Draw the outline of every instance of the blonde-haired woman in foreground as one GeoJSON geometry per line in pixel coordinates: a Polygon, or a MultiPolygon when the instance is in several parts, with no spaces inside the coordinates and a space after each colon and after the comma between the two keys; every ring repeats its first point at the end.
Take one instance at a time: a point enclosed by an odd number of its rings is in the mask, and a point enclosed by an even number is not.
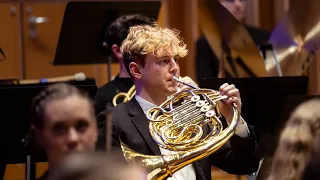
{"type": "Polygon", "coordinates": [[[104,152],[76,152],[67,156],[59,162],[57,166],[53,169],[49,176],[48,180],[147,180],[147,174],[144,169],[137,166],[127,164],[127,163],[119,153],[107,154],[104,152]]]}
{"type": "Polygon", "coordinates": [[[319,179],[320,177],[319,165],[320,141],[320,99],[313,99],[305,102],[301,104],[295,109],[290,118],[286,124],[280,136],[279,142],[270,170],[270,175],[268,180],[294,180],[319,179]]]}

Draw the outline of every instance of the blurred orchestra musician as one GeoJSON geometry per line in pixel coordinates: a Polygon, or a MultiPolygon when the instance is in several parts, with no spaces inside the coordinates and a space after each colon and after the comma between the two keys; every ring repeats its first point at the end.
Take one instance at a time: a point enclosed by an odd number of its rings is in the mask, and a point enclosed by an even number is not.
{"type": "MultiPolygon", "coordinates": [[[[136,87],[136,95],[129,102],[123,103],[111,109],[112,117],[112,149],[121,151],[119,138],[125,144],[139,153],[150,155],[167,155],[171,153],[170,151],[159,147],[157,143],[151,138],[149,130],[149,123],[146,114],[149,108],[158,106],[174,93],[181,89],[181,90],[190,88],[182,83],[178,83],[172,80],[174,76],[180,77],[179,59],[185,57],[188,51],[185,44],[180,38],[177,31],[157,26],[137,26],[131,27],[128,36],[120,47],[124,57],[124,63],[133,80],[136,87]]],[[[241,118],[234,136],[230,139],[229,144],[207,158],[188,165],[173,174],[173,177],[167,179],[192,180],[198,180],[211,179],[211,165],[214,165],[232,174],[248,174],[256,171],[258,167],[258,150],[256,140],[254,134],[245,121],[241,118]]],[[[228,104],[236,103],[241,109],[241,103],[240,94],[237,88],[233,85],[223,84],[220,89],[221,93],[229,97],[228,104]]],[[[233,113],[229,109],[224,106],[220,110],[226,118],[228,123],[232,119],[233,113]]],[[[180,81],[197,86],[190,78],[181,79],[180,81]]],[[[98,115],[97,120],[104,121],[106,112],[103,112],[98,115]]]]}
{"type": "Polygon", "coordinates": [[[48,161],[49,168],[39,180],[46,180],[51,169],[55,167],[57,162],[66,155],[75,152],[94,151],[97,138],[97,128],[93,105],[89,97],[74,86],[63,83],[59,83],[50,85],[34,98],[32,107],[33,115],[34,134],[37,142],[45,151],[48,161]]]}
{"type": "MultiPolygon", "coordinates": [[[[196,56],[195,60],[196,66],[196,72],[197,80],[199,81],[204,78],[211,77],[218,77],[219,71],[219,60],[216,54],[212,50],[205,36],[201,36],[196,43],[196,56]]],[[[245,21],[245,17],[247,6],[249,0],[217,0],[235,17],[236,17],[238,21],[243,22],[245,21]]],[[[270,33],[265,30],[254,27],[244,24],[244,26],[247,30],[249,34],[257,46],[267,43],[270,33]]],[[[220,41],[215,43],[221,43],[220,41]]]]}
{"type": "Polygon", "coordinates": [[[112,101],[115,95],[121,92],[126,92],[134,85],[123,63],[123,57],[120,51],[120,46],[123,40],[127,37],[128,31],[130,26],[139,25],[149,24],[153,21],[151,19],[145,16],[137,14],[132,15],[128,15],[122,16],[117,19],[111,24],[107,28],[105,32],[105,41],[107,44],[108,51],[111,51],[112,53],[119,62],[120,66],[120,73],[111,81],[99,88],[94,99],[95,103],[95,107],[96,115],[105,109],[113,106],[112,101]]]}

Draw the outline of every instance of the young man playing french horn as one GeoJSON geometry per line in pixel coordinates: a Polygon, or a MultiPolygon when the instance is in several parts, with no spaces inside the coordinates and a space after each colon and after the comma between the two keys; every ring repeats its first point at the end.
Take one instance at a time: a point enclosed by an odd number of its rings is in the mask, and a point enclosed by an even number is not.
{"type": "MultiPolygon", "coordinates": [[[[186,45],[178,35],[178,32],[167,28],[162,28],[156,25],[137,26],[131,27],[128,35],[121,45],[121,51],[124,57],[124,62],[133,80],[136,87],[136,94],[134,98],[127,103],[121,104],[111,109],[113,130],[112,135],[112,145],[115,150],[121,150],[120,140],[134,151],[146,155],[167,155],[173,153],[165,149],[160,148],[150,135],[149,128],[149,122],[146,116],[147,111],[151,108],[161,105],[168,97],[180,89],[182,90],[189,87],[173,81],[173,77],[180,77],[180,72],[178,60],[186,56],[187,52],[186,45]]],[[[211,179],[211,164],[229,173],[242,175],[251,173],[256,171],[258,167],[258,148],[253,131],[248,127],[245,121],[241,118],[238,124],[236,131],[227,144],[208,157],[197,161],[184,167],[173,174],[173,179],[186,180],[196,180],[211,179]]],[[[233,113],[228,107],[235,103],[241,113],[241,102],[239,90],[235,86],[225,83],[219,88],[220,94],[228,96],[227,105],[219,107],[222,114],[229,124],[232,121],[233,113]]],[[[103,121],[106,117],[106,112],[103,112],[98,115],[98,121],[103,121]]]]}

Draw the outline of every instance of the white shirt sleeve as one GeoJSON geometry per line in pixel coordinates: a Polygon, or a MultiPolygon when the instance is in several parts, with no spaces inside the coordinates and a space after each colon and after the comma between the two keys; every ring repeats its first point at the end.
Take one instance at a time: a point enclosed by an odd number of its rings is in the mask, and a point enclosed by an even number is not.
{"type": "MultiPolygon", "coordinates": [[[[249,130],[247,124],[243,119],[241,116],[240,119],[241,117],[240,121],[243,121],[243,124],[238,124],[238,126],[236,128],[235,134],[239,136],[240,137],[245,138],[249,136],[249,130]]],[[[228,121],[227,120],[228,125],[230,125],[228,121]]]]}

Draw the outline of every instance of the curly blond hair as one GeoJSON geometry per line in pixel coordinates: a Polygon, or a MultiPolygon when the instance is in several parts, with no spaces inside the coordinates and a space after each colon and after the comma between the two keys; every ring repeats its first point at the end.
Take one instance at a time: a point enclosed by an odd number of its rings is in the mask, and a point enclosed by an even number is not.
{"type": "Polygon", "coordinates": [[[155,23],[151,25],[142,25],[134,26],[130,27],[128,36],[122,43],[120,49],[123,54],[125,64],[128,69],[130,62],[134,61],[139,60],[142,65],[144,65],[144,58],[147,54],[151,53],[155,56],[159,58],[166,56],[177,58],[182,58],[186,56],[188,52],[186,45],[183,41],[179,34],[180,33],[178,30],[166,28],[162,28],[155,23]]]}
{"type": "Polygon", "coordinates": [[[310,159],[310,156],[313,149],[316,138],[320,135],[320,110],[319,112],[320,104],[320,99],[313,99],[305,102],[298,106],[295,110],[286,124],[281,134],[278,146],[272,163],[270,176],[269,176],[268,180],[300,180],[310,159]]]}

